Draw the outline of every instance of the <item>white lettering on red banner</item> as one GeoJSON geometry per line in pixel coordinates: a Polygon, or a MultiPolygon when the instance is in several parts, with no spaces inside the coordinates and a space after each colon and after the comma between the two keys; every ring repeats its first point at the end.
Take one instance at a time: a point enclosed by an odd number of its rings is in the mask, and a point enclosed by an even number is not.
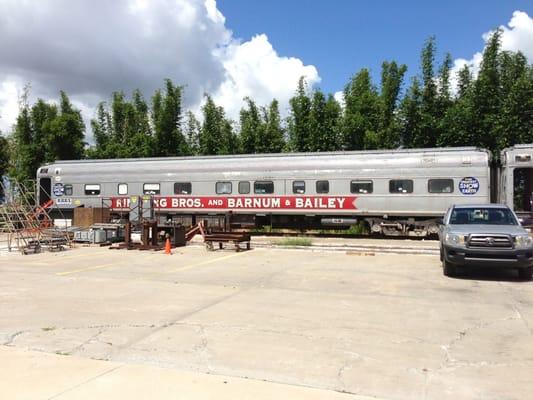
{"type": "MultiPolygon", "coordinates": [[[[356,209],[356,196],[268,196],[246,197],[198,197],[184,196],[164,197],[154,196],[154,207],[160,209],[233,209],[237,210],[248,209],[252,210],[263,209],[294,209],[317,210],[352,210],[356,209]]],[[[130,198],[124,197],[113,197],[111,207],[117,209],[124,209],[130,207],[130,198]]]]}

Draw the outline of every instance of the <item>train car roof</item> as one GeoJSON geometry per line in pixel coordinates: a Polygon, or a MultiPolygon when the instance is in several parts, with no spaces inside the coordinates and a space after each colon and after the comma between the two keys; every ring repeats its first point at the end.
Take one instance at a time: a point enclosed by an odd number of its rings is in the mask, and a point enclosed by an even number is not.
{"type": "Polygon", "coordinates": [[[501,151],[501,161],[503,166],[514,167],[522,167],[533,168],[533,144],[518,144],[511,147],[506,148],[501,151]]]}
{"type": "Polygon", "coordinates": [[[490,151],[475,147],[452,147],[448,148],[432,148],[410,149],[375,150],[353,151],[319,152],[281,153],[240,154],[236,155],[220,155],[198,156],[162,157],[132,158],[102,159],[64,160],[59,160],[47,165],[83,164],[102,163],[132,162],[173,161],[196,160],[216,160],[239,159],[270,158],[289,157],[289,158],[312,157],[321,157],[345,155],[368,155],[399,154],[430,153],[449,153],[453,152],[458,153],[476,153],[483,152],[488,154],[490,159],[490,151]]]}

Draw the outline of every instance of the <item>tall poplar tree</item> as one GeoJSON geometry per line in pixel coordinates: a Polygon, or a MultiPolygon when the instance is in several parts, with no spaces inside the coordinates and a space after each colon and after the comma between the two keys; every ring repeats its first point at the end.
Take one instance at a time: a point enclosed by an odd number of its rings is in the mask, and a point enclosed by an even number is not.
{"type": "Polygon", "coordinates": [[[298,82],[296,93],[289,101],[290,109],[290,114],[288,119],[289,149],[293,151],[307,151],[309,139],[309,119],[311,111],[311,101],[308,95],[307,84],[304,77],[301,77],[298,82]]]}
{"type": "Polygon", "coordinates": [[[259,108],[251,98],[247,97],[244,99],[247,107],[243,107],[240,111],[240,138],[241,152],[245,154],[251,154],[262,151],[257,148],[262,147],[260,143],[263,139],[264,127],[259,108]]]}
{"type": "Polygon", "coordinates": [[[344,98],[345,104],[342,131],[343,145],[346,150],[359,150],[376,148],[378,145],[378,134],[380,115],[380,104],[378,92],[372,82],[369,70],[364,68],[357,73],[349,82],[346,86],[344,92],[344,98]]]}
{"type": "Polygon", "coordinates": [[[380,148],[394,148],[400,145],[400,129],[397,122],[396,115],[399,96],[404,76],[407,70],[406,65],[398,65],[395,61],[382,63],[380,100],[381,112],[379,126],[379,132],[378,139],[380,148]]]}
{"type": "Polygon", "coordinates": [[[199,139],[201,127],[200,123],[192,111],[188,111],[186,115],[186,138],[190,156],[191,155],[198,155],[200,151],[199,139]]]}
{"type": "Polygon", "coordinates": [[[26,87],[21,98],[20,109],[12,135],[13,139],[13,161],[11,165],[10,176],[18,181],[25,182],[35,179],[35,175],[38,168],[45,163],[61,159],[78,159],[84,157],[84,133],[85,127],[80,111],[73,107],[66,93],[61,90],[59,107],[55,104],[50,104],[39,98],[31,108],[28,102],[29,88],[26,87]]]}
{"type": "Polygon", "coordinates": [[[277,153],[282,151],[285,145],[284,134],[284,130],[281,124],[281,120],[278,101],[274,99],[267,108],[263,109],[263,123],[262,136],[257,144],[257,152],[262,153],[277,153]]]}
{"type": "Polygon", "coordinates": [[[165,79],[165,92],[164,96],[160,91],[157,91],[153,98],[152,116],[154,129],[155,149],[157,156],[170,156],[186,154],[189,152],[186,141],[181,130],[182,110],[182,94],[183,88],[174,84],[170,79],[165,79]]]}
{"type": "Polygon", "coordinates": [[[422,124],[422,91],[419,79],[416,76],[412,81],[411,85],[403,99],[401,101],[399,106],[398,119],[400,138],[400,146],[407,148],[415,147],[415,138],[419,138],[422,134],[421,130],[422,124]]]}
{"type": "Polygon", "coordinates": [[[237,152],[239,147],[238,139],[235,134],[231,123],[226,117],[223,108],[216,105],[210,95],[206,95],[206,102],[202,108],[203,120],[199,137],[199,146],[200,154],[209,155],[214,155],[233,154],[237,152]]]}
{"type": "Polygon", "coordinates": [[[63,160],[68,159],[80,159],[84,157],[84,152],[85,144],[84,140],[85,136],[85,125],[81,115],[81,111],[73,107],[66,93],[62,90],[60,93],[59,114],[50,120],[50,134],[46,138],[48,154],[46,156],[47,161],[63,160]]]}
{"type": "Polygon", "coordinates": [[[426,42],[422,50],[421,57],[422,83],[422,89],[421,116],[420,127],[416,135],[413,135],[413,145],[420,148],[429,147],[435,147],[438,142],[440,133],[438,127],[438,90],[434,68],[436,47],[435,38],[431,36],[426,42]]]}

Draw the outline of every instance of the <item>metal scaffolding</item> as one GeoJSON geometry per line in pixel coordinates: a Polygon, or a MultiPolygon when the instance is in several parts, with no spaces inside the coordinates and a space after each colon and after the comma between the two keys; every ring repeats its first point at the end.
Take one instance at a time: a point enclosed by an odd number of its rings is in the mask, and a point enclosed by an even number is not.
{"type": "MultiPolygon", "coordinates": [[[[35,185],[26,185],[12,180],[8,186],[0,181],[0,185],[5,197],[5,201],[0,207],[0,229],[8,251],[15,249],[23,254],[38,253],[44,249],[53,250],[60,250],[67,246],[71,246],[70,234],[66,226],[62,228],[54,227],[53,221],[50,215],[51,211],[55,209],[61,215],[60,209],[55,208],[54,200],[49,200],[43,204],[39,205],[36,198],[35,185]]],[[[41,186],[40,191],[45,192],[41,186]]],[[[49,199],[50,194],[46,193],[49,199]]]]}

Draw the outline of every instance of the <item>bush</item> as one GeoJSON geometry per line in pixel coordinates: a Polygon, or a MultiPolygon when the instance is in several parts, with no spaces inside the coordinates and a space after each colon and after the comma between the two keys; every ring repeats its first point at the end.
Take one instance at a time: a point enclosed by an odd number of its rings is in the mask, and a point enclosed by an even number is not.
{"type": "Polygon", "coordinates": [[[282,240],[275,243],[276,244],[282,246],[309,246],[313,245],[311,239],[303,237],[294,237],[292,238],[286,238],[282,240]]]}

